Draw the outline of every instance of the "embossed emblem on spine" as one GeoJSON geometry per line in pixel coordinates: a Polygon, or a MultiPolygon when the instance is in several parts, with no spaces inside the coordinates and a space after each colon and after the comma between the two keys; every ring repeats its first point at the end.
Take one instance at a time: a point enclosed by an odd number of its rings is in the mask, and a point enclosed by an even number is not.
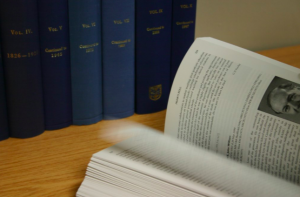
{"type": "Polygon", "coordinates": [[[156,101],[160,99],[162,94],[162,85],[160,84],[155,86],[149,87],[149,98],[154,101],[156,101]]]}

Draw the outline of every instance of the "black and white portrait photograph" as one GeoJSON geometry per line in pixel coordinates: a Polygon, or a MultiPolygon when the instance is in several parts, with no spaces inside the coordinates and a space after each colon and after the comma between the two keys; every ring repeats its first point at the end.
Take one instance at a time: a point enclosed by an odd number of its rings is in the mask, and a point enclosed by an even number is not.
{"type": "Polygon", "coordinates": [[[259,106],[258,110],[271,114],[296,123],[300,123],[300,84],[275,76],[267,89],[259,106]]]}

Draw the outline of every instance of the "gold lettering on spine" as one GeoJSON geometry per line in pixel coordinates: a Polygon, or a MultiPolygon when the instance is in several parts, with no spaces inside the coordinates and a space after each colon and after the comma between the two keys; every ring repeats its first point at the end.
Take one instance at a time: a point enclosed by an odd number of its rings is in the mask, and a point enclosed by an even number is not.
{"type": "Polygon", "coordinates": [[[94,48],[88,48],[87,50],[86,48],[86,53],[89,53],[94,52],[94,48]]]}
{"type": "Polygon", "coordinates": [[[89,28],[92,27],[88,24],[82,24],[83,28],[89,28]]]}
{"type": "Polygon", "coordinates": [[[35,52],[30,52],[27,54],[29,58],[30,57],[36,56],[40,53],[38,51],[33,51],[35,52]]]}
{"type": "Polygon", "coordinates": [[[100,44],[98,43],[92,43],[94,44],[86,45],[80,45],[79,48],[81,49],[85,49],[86,53],[89,53],[94,52],[94,47],[98,46],[100,44]]]}
{"type": "Polygon", "coordinates": [[[57,32],[59,30],[57,28],[49,27],[48,26],[48,30],[51,32],[57,32]]]}
{"type": "Polygon", "coordinates": [[[82,24],[83,29],[84,28],[88,28],[95,27],[96,26],[96,22],[92,22],[91,24],[82,24]]]}
{"type": "Polygon", "coordinates": [[[37,51],[28,52],[25,56],[25,54],[17,53],[7,53],[7,58],[14,59],[24,58],[37,56],[39,53],[38,49],[37,51]]]}
{"type": "Polygon", "coordinates": [[[45,52],[49,53],[58,52],[62,51],[67,49],[67,47],[63,47],[59,48],[49,49],[47,48],[46,47],[45,52]]]}
{"type": "Polygon", "coordinates": [[[166,27],[162,26],[161,26],[159,27],[147,28],[147,31],[151,31],[152,33],[152,35],[160,34],[160,30],[164,29],[166,27]]]}
{"type": "Polygon", "coordinates": [[[123,24],[121,20],[114,20],[114,24],[123,24]]]}
{"type": "Polygon", "coordinates": [[[21,58],[22,57],[20,53],[8,53],[8,58],[16,58],[14,59],[18,58],[21,58]]]}
{"type": "Polygon", "coordinates": [[[48,29],[50,32],[54,32],[61,31],[63,28],[63,26],[59,26],[58,28],[56,27],[48,27],[48,29]]]}
{"type": "Polygon", "coordinates": [[[66,48],[68,47],[62,47],[58,48],[50,49],[46,48],[45,51],[47,53],[51,53],[51,58],[55,58],[62,57],[63,55],[63,51],[68,49],[66,48]]]}
{"type": "Polygon", "coordinates": [[[25,33],[20,32],[22,31],[11,30],[11,34],[14,35],[23,35],[25,33]]]}
{"type": "Polygon", "coordinates": [[[32,29],[25,29],[25,31],[15,30],[10,30],[11,34],[14,35],[24,35],[24,31],[26,35],[27,34],[33,34],[33,33],[32,29]]]}
{"type": "Polygon", "coordinates": [[[113,23],[117,25],[120,25],[124,23],[129,23],[130,21],[130,20],[128,17],[127,19],[119,20],[114,20],[113,23]]]}
{"type": "Polygon", "coordinates": [[[119,48],[121,48],[125,47],[127,43],[131,42],[131,39],[125,39],[127,40],[115,41],[111,41],[111,44],[116,45],[118,45],[119,48]]]}
{"type": "Polygon", "coordinates": [[[56,58],[64,56],[63,55],[63,53],[61,52],[57,53],[53,53],[51,54],[51,58],[56,58]]]}
{"type": "Polygon", "coordinates": [[[93,43],[95,44],[85,45],[80,45],[79,47],[80,49],[84,49],[94,47],[99,45],[99,43],[93,43]]]}
{"type": "Polygon", "coordinates": [[[181,24],[182,28],[183,29],[189,28],[190,24],[193,24],[195,22],[193,21],[188,21],[186,22],[176,22],[176,25],[180,26],[181,24]]]}
{"type": "MultiPolygon", "coordinates": [[[[117,41],[111,41],[111,44],[116,45],[118,45],[119,49],[120,48],[126,47],[126,44],[129,42],[131,42],[131,39],[125,39],[127,40],[117,41]]],[[[125,23],[126,25],[126,23],[130,23],[130,19],[128,18],[120,20],[115,20],[113,21],[115,25],[121,25],[125,23]]]]}
{"type": "Polygon", "coordinates": [[[149,14],[159,14],[163,13],[163,9],[160,9],[156,10],[149,10],[149,14]]]}
{"type": "Polygon", "coordinates": [[[183,4],[185,5],[180,5],[181,8],[184,9],[192,8],[193,6],[193,4],[183,4]]]}
{"type": "Polygon", "coordinates": [[[162,85],[160,84],[155,86],[149,87],[149,96],[150,100],[156,101],[160,99],[162,95],[162,85]]]}
{"type": "Polygon", "coordinates": [[[26,29],[25,32],[27,34],[32,34],[33,33],[31,29],[26,29]]]}

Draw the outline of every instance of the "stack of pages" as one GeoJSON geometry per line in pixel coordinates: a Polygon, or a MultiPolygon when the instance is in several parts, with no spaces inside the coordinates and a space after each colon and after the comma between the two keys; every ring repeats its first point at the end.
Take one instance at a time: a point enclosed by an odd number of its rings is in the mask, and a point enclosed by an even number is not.
{"type": "Polygon", "coordinates": [[[94,154],[88,166],[85,178],[77,193],[78,197],[88,196],[121,197],[131,196],[135,197],[179,197],[228,196],[243,196],[276,197],[299,196],[300,187],[285,181],[249,167],[228,159],[224,157],[193,146],[188,145],[167,136],[148,130],[148,132],[131,138],[111,147],[94,154]]]}
{"type": "Polygon", "coordinates": [[[300,87],[299,69],[290,66],[229,44],[210,38],[198,38],[191,47],[185,56],[175,77],[168,103],[164,135],[153,133],[150,129],[140,128],[141,134],[135,136],[114,146],[94,154],[88,167],[85,179],[77,192],[77,196],[136,196],[157,197],[161,196],[172,197],[216,196],[283,197],[300,197],[300,87]]]}

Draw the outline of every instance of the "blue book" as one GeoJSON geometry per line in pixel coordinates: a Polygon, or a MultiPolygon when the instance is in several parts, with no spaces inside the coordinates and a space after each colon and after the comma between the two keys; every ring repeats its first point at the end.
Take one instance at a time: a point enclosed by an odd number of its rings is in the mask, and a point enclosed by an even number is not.
{"type": "Polygon", "coordinates": [[[102,0],[102,25],[103,70],[103,113],[104,119],[114,119],[123,118],[134,114],[134,94],[135,96],[134,83],[135,77],[134,70],[135,64],[134,66],[135,22],[135,0],[102,0]]]}
{"type": "Polygon", "coordinates": [[[4,68],[4,73],[6,88],[7,105],[8,111],[10,134],[11,137],[26,138],[35,136],[44,132],[44,118],[41,68],[40,57],[38,19],[38,7],[37,0],[10,0],[8,1],[0,1],[1,36],[4,68]]]}
{"type": "Polygon", "coordinates": [[[189,48],[192,44],[194,40],[195,32],[196,4],[197,0],[173,0],[172,24],[172,39],[171,62],[171,84],[172,84],[179,66],[182,60],[189,48]]]}
{"type": "Polygon", "coordinates": [[[8,138],[9,136],[8,122],[7,115],[7,111],[5,93],[5,88],[4,77],[2,60],[1,47],[1,43],[0,46],[0,141],[8,138]]]}
{"type": "Polygon", "coordinates": [[[73,115],[73,124],[78,125],[86,125],[96,123],[102,119],[102,80],[101,33],[101,7],[100,0],[71,0],[69,3],[69,17],[71,60],[72,99],[73,115]]]}
{"type": "Polygon", "coordinates": [[[38,0],[39,18],[40,42],[43,84],[44,104],[45,130],[51,130],[58,129],[69,126],[72,122],[72,111],[71,88],[70,52],[69,41],[68,7],[68,0],[38,0]]]}
{"type": "Polygon", "coordinates": [[[154,0],[148,1],[140,0],[136,0],[136,76],[136,113],[142,114],[155,112],[166,109],[170,90],[170,78],[171,42],[172,0],[154,0]]]}

